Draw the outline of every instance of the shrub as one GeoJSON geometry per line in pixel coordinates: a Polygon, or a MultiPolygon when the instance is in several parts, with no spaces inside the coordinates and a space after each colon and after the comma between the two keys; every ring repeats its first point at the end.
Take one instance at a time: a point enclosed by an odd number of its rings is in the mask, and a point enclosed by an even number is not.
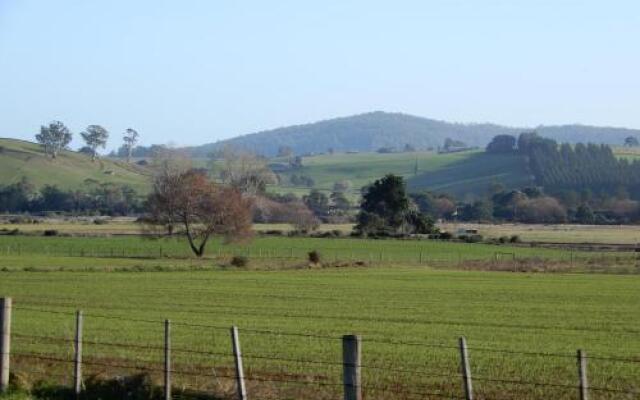
{"type": "Polygon", "coordinates": [[[453,236],[450,232],[444,231],[446,232],[441,232],[439,235],[439,239],[444,240],[450,240],[454,237],[453,236]]]}
{"type": "Polygon", "coordinates": [[[507,236],[502,236],[498,239],[499,243],[504,243],[502,244],[510,242],[510,238],[507,236]]]}
{"type": "Polygon", "coordinates": [[[314,264],[318,264],[320,262],[321,258],[320,253],[316,250],[314,250],[308,253],[308,258],[310,262],[314,264]]]}
{"type": "Polygon", "coordinates": [[[108,221],[105,219],[94,219],[93,222],[96,225],[103,225],[108,224],[108,221]]]}
{"type": "Polygon", "coordinates": [[[249,260],[247,257],[243,256],[234,256],[231,260],[231,265],[235,267],[244,267],[248,265],[249,264],[249,260]]]}
{"type": "Polygon", "coordinates": [[[280,230],[270,229],[272,230],[268,230],[264,231],[264,234],[267,235],[282,236],[284,231],[280,230]]]}
{"type": "Polygon", "coordinates": [[[520,243],[521,241],[521,239],[519,235],[512,235],[509,240],[511,244],[512,243],[520,243]]]}
{"type": "Polygon", "coordinates": [[[483,236],[479,234],[472,234],[470,235],[466,235],[460,236],[460,239],[468,243],[479,243],[483,241],[483,236]]]}
{"type": "Polygon", "coordinates": [[[52,229],[47,229],[49,230],[44,230],[43,235],[46,236],[58,236],[58,230],[52,229]]]}

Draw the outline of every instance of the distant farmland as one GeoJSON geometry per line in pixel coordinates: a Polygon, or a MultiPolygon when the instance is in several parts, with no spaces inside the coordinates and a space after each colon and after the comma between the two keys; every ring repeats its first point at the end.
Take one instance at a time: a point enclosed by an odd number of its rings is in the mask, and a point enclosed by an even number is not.
{"type": "MultiPolygon", "coordinates": [[[[298,175],[302,174],[311,177],[315,182],[314,189],[331,190],[335,182],[346,180],[352,182],[352,193],[359,193],[360,188],[387,174],[392,173],[407,178],[409,190],[417,191],[426,189],[451,193],[459,196],[484,194],[491,183],[499,182],[508,187],[523,187],[531,182],[526,170],[524,161],[519,155],[503,155],[487,154],[482,151],[467,151],[458,153],[438,154],[433,152],[397,153],[389,154],[367,153],[322,155],[303,158],[303,167],[283,174],[285,176],[298,175]]],[[[273,189],[283,192],[293,189],[284,185],[273,189]]],[[[310,188],[298,188],[293,191],[308,192],[310,188]]]]}

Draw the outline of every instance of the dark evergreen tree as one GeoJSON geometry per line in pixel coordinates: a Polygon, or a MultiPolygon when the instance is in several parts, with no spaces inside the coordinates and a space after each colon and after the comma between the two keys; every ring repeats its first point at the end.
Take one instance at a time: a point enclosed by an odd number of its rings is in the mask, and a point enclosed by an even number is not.
{"type": "Polygon", "coordinates": [[[486,147],[486,151],[490,153],[510,153],[514,152],[516,145],[516,138],[510,135],[496,135],[492,140],[486,147]]]}

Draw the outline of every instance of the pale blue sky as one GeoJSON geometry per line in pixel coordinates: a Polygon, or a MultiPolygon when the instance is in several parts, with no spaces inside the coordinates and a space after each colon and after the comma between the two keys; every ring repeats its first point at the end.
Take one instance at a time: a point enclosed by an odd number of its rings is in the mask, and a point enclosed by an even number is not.
{"type": "Polygon", "coordinates": [[[640,1],[541,1],[425,1],[383,1],[363,0],[281,1],[39,0],[0,0],[0,135],[31,139],[41,124],[54,119],[62,120],[76,133],[89,124],[100,124],[112,131],[112,148],[126,127],[139,129],[144,143],[198,144],[264,129],[375,110],[397,111],[458,122],[494,122],[516,126],[575,122],[640,128],[640,1]]]}

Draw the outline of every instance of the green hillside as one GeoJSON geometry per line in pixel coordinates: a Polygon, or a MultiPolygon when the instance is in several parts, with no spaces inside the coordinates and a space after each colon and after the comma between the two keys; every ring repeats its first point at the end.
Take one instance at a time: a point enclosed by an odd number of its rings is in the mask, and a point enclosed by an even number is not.
{"type": "Polygon", "coordinates": [[[497,182],[508,188],[519,188],[532,184],[532,178],[528,172],[525,160],[522,156],[509,154],[493,154],[482,152],[464,153],[467,157],[441,167],[441,168],[430,170],[409,179],[408,184],[409,189],[414,191],[426,188],[434,191],[450,193],[462,197],[469,195],[473,196],[486,193],[490,185],[497,182]]]}
{"type": "MultiPolygon", "coordinates": [[[[361,187],[389,173],[400,175],[406,178],[410,190],[415,191],[427,189],[448,192],[459,196],[476,195],[486,192],[489,184],[497,181],[508,187],[520,187],[528,184],[529,180],[524,161],[521,157],[514,155],[503,155],[487,154],[482,151],[469,151],[460,153],[440,154],[429,152],[401,153],[386,154],[370,153],[322,155],[303,158],[303,168],[282,173],[285,178],[293,174],[310,176],[315,182],[314,189],[331,190],[335,182],[347,180],[352,183],[352,193],[357,193],[361,187]]],[[[276,191],[300,193],[308,192],[309,188],[302,188],[283,185],[276,191]]]]}
{"type": "MultiPolygon", "coordinates": [[[[377,153],[338,153],[304,157],[302,168],[281,173],[284,183],[269,189],[281,193],[292,192],[299,195],[308,193],[310,188],[286,184],[292,174],[309,176],[315,181],[314,188],[326,191],[331,191],[335,182],[347,180],[351,183],[351,197],[356,198],[360,188],[389,173],[400,175],[407,179],[409,190],[416,191],[427,189],[451,193],[460,196],[484,194],[491,182],[499,182],[508,187],[520,187],[528,184],[529,180],[523,159],[515,155],[505,155],[487,154],[482,151],[468,151],[459,153],[441,154],[425,152],[381,154],[377,153]]],[[[0,139],[0,184],[14,183],[25,177],[38,188],[49,183],[64,189],[79,189],[88,178],[101,183],[129,184],[141,193],[148,190],[148,169],[121,161],[102,159],[92,162],[87,155],[65,150],[54,160],[44,154],[39,145],[15,139],[0,139]]]]}
{"type": "Polygon", "coordinates": [[[15,139],[0,139],[0,186],[17,182],[25,177],[38,188],[46,184],[56,185],[63,189],[73,189],[80,188],[87,178],[101,183],[128,184],[138,191],[143,192],[147,191],[149,186],[147,170],[134,164],[103,159],[92,162],[89,156],[71,151],[64,151],[54,160],[44,154],[42,148],[37,144],[15,139]]]}

